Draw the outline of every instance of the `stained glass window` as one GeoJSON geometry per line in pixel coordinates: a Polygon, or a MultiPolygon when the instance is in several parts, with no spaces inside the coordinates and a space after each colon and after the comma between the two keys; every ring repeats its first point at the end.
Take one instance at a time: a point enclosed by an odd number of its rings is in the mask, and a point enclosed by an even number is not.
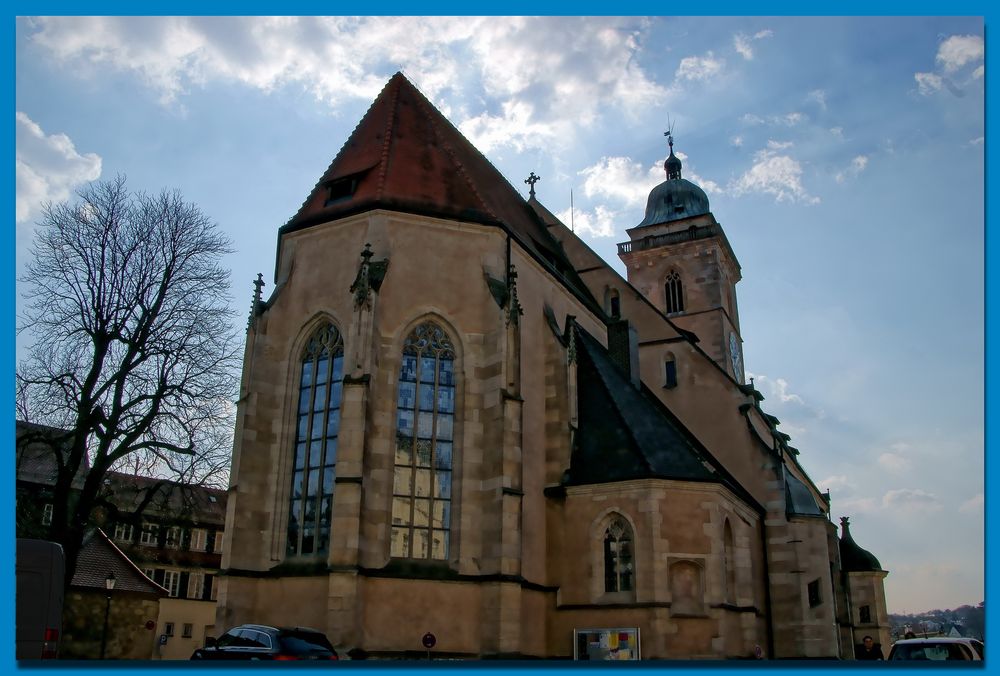
{"type": "Polygon", "coordinates": [[[288,524],[287,553],[291,555],[321,553],[329,550],[335,470],[336,465],[343,375],[343,342],[338,330],[331,323],[325,323],[316,330],[308,341],[301,358],[301,372],[298,400],[288,524]]]}
{"type": "Polygon", "coordinates": [[[625,519],[616,516],[605,531],[604,542],[605,592],[614,592],[631,591],[633,587],[633,557],[632,534],[631,528],[625,519]]]}
{"type": "Polygon", "coordinates": [[[392,557],[443,560],[448,558],[450,536],[455,403],[454,347],[444,330],[432,322],[424,322],[407,337],[403,350],[397,400],[397,425],[392,510],[391,553],[392,557]]]}

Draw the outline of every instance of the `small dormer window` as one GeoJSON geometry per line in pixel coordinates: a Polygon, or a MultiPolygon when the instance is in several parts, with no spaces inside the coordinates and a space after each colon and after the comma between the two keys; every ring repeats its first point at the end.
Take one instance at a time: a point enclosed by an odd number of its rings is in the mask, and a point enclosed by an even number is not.
{"type": "Polygon", "coordinates": [[[358,181],[360,175],[356,174],[354,175],[336,179],[327,184],[328,194],[325,205],[328,205],[351,197],[357,189],[358,181]]]}

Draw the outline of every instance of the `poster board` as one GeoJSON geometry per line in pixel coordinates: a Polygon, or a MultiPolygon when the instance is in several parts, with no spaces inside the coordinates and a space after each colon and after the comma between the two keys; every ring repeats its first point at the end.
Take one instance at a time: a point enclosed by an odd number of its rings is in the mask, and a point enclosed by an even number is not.
{"type": "Polygon", "coordinates": [[[640,632],[638,628],[592,628],[590,629],[574,629],[574,660],[641,660],[640,645],[640,632]]]}

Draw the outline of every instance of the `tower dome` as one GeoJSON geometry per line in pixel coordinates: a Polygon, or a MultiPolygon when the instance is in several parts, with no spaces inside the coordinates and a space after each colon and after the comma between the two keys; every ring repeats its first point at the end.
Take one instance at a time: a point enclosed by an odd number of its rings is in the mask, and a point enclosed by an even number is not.
{"type": "Polygon", "coordinates": [[[870,572],[883,570],[879,561],[874,555],[857,545],[850,533],[849,526],[849,517],[841,517],[842,534],[839,544],[842,570],[849,572],[870,572]]]}
{"type": "Polygon", "coordinates": [[[653,188],[648,197],[644,220],[637,227],[664,223],[709,213],[709,201],[705,192],[700,187],[681,177],[682,161],[673,153],[673,137],[668,133],[670,152],[664,164],[667,180],[653,188]]]}

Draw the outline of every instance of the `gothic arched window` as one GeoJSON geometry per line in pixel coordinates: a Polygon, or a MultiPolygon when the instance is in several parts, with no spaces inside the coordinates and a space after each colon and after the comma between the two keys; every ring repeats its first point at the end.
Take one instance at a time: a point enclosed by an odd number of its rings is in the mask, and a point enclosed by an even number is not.
{"type": "Polygon", "coordinates": [[[424,322],[411,332],[404,343],[399,380],[392,508],[391,556],[405,558],[447,560],[449,553],[456,381],[454,372],[455,350],[445,331],[432,322],[424,322]]]}
{"type": "Polygon", "coordinates": [[[611,522],[604,533],[604,558],[605,592],[620,592],[633,590],[634,581],[633,568],[633,540],[631,527],[623,517],[616,517],[611,522]]]}
{"type": "Polygon", "coordinates": [[[302,353],[292,479],[289,508],[287,554],[294,555],[325,552],[329,549],[343,374],[343,340],[336,327],[327,322],[321,325],[310,337],[302,353]]]}
{"type": "Polygon", "coordinates": [[[675,271],[671,271],[667,276],[665,285],[666,311],[667,314],[684,311],[684,304],[682,282],[679,274],[675,271]]]}

